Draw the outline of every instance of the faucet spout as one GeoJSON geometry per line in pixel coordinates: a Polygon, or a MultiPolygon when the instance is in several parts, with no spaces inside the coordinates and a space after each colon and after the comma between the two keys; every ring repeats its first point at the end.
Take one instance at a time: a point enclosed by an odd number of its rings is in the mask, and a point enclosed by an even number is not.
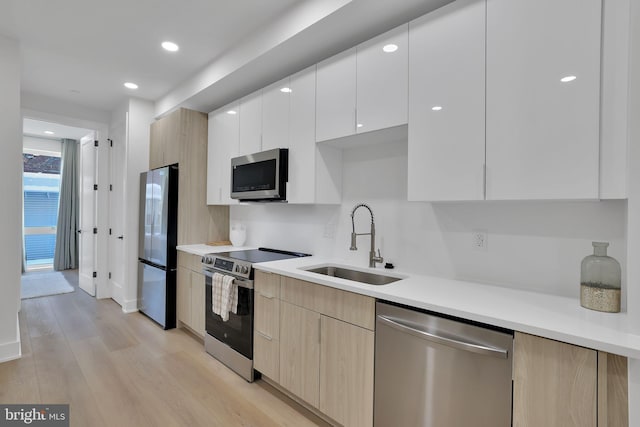
{"type": "Polygon", "coordinates": [[[370,235],[370,240],[369,267],[375,267],[377,263],[383,262],[383,258],[380,254],[380,250],[378,250],[378,254],[376,257],[375,246],[375,228],[374,215],[372,210],[367,204],[361,203],[355,206],[351,212],[352,226],[351,241],[350,250],[357,250],[356,241],[357,236],[362,235],[370,235]],[[360,207],[364,207],[369,211],[371,218],[371,227],[369,233],[356,233],[355,228],[355,213],[360,207]]]}

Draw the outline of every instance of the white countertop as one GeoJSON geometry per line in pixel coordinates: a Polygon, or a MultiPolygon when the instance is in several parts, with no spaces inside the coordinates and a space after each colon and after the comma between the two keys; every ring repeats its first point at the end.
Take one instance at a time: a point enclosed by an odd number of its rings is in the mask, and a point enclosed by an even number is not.
{"type": "Polygon", "coordinates": [[[342,261],[314,256],[255,264],[256,269],[279,274],[377,298],[527,333],[628,357],[640,359],[640,335],[630,333],[630,321],[626,313],[603,313],[582,308],[577,299],[514,289],[478,283],[411,274],[406,274],[393,270],[361,268],[346,264],[342,261]],[[300,269],[326,264],[342,265],[348,268],[394,276],[403,276],[402,280],[382,286],[369,285],[309,272],[300,269]]]}
{"type": "Polygon", "coordinates": [[[176,247],[177,250],[188,253],[201,256],[212,253],[216,253],[232,251],[240,250],[255,249],[254,247],[241,246],[239,247],[229,245],[225,246],[214,246],[203,244],[195,244],[191,245],[180,245],[176,247]]]}

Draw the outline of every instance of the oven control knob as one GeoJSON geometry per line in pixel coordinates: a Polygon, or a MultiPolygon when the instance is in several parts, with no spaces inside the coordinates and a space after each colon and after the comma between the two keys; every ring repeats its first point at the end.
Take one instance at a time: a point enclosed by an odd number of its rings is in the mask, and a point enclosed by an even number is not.
{"type": "Polygon", "coordinates": [[[241,266],[237,265],[235,267],[235,272],[240,272],[240,267],[241,266]]]}
{"type": "Polygon", "coordinates": [[[202,262],[205,264],[213,264],[213,257],[211,256],[205,256],[202,258],[202,262]]]}
{"type": "Polygon", "coordinates": [[[246,266],[242,266],[241,269],[242,274],[247,274],[249,270],[250,269],[246,266]]]}

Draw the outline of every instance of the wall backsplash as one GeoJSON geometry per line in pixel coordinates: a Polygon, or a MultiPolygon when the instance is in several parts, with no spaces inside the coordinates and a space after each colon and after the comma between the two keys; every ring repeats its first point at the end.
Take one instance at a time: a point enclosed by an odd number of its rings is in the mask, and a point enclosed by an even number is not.
{"type": "MultiPolygon", "coordinates": [[[[406,142],[400,142],[344,150],[343,167],[343,204],[338,206],[314,205],[260,204],[231,206],[230,222],[241,222],[247,226],[247,244],[310,252],[316,255],[334,257],[362,266],[368,266],[369,236],[358,237],[358,251],[349,251],[351,225],[350,212],[354,205],[361,202],[369,204],[374,211],[377,236],[376,248],[380,248],[385,261],[393,262],[398,270],[422,274],[489,283],[578,298],[581,259],[592,252],[591,241],[606,241],[610,242],[609,253],[621,263],[624,279],[626,264],[626,201],[618,200],[602,201],[549,202],[494,201],[443,203],[407,202],[407,185],[406,181],[407,149],[406,142]],[[473,230],[487,230],[487,251],[478,251],[471,246],[473,230]]],[[[361,208],[356,215],[356,232],[369,232],[369,214],[361,208]]],[[[625,307],[625,286],[623,282],[623,307],[625,307]]]]}

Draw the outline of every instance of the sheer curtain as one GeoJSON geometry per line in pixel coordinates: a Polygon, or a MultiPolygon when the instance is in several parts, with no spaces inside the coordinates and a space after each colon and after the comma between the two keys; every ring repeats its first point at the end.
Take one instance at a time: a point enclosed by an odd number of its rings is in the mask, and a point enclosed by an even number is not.
{"type": "Polygon", "coordinates": [[[78,226],[79,208],[78,185],[78,145],[76,140],[68,139],[63,139],[61,156],[62,164],[57,227],[56,242],[54,256],[54,269],[59,270],[74,269],[78,267],[78,226]]]}

